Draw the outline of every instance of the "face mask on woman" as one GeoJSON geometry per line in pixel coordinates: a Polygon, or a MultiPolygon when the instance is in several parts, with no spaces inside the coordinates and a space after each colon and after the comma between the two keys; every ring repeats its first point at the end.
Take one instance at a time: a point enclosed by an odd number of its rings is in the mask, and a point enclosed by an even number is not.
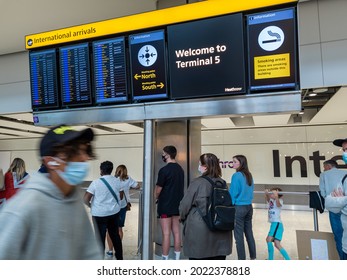
{"type": "Polygon", "coordinates": [[[203,166],[199,164],[198,169],[199,174],[201,175],[206,172],[206,167],[203,166]]]}

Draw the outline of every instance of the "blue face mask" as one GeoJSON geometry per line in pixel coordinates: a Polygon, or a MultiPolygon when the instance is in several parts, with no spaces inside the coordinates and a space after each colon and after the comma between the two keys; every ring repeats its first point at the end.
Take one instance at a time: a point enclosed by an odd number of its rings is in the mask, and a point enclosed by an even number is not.
{"type": "Polygon", "coordinates": [[[68,184],[74,186],[79,184],[82,183],[88,174],[89,168],[89,162],[68,162],[66,166],[64,171],[57,170],[58,173],[61,178],[68,184]]]}
{"type": "Polygon", "coordinates": [[[347,152],[343,152],[342,156],[342,160],[347,164],[347,152]]]}

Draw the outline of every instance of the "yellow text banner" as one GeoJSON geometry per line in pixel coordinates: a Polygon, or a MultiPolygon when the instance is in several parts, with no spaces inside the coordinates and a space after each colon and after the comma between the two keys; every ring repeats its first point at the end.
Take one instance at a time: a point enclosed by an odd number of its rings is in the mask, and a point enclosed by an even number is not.
{"type": "Polygon", "coordinates": [[[290,77],[290,56],[289,52],[284,54],[279,54],[266,56],[256,57],[254,58],[254,62],[255,80],[262,79],[276,78],[283,77],[290,77]]]}
{"type": "Polygon", "coordinates": [[[31,49],[70,42],[100,37],[115,34],[155,27],[163,26],[176,23],[206,18],[230,13],[234,13],[266,7],[297,2],[297,0],[250,0],[246,1],[228,0],[209,0],[200,2],[139,14],[113,19],[66,28],[35,34],[25,36],[25,41],[26,49],[31,49]]]}

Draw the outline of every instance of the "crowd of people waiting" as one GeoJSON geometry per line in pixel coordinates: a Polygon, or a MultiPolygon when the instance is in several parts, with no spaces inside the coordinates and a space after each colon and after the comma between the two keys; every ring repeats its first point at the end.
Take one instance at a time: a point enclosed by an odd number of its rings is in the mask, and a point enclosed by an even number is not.
{"type": "MultiPolygon", "coordinates": [[[[43,163],[37,173],[29,175],[26,171],[25,164],[22,158],[15,158],[6,173],[0,177],[0,201],[2,205],[0,212],[0,259],[103,259],[105,255],[120,260],[124,259],[122,242],[127,211],[131,209],[130,188],[139,189],[139,184],[128,175],[127,166],[120,164],[113,175],[113,163],[107,160],[100,163],[100,178],[93,180],[85,192],[83,199],[84,204],[91,209],[92,224],[80,197],[78,185],[84,182],[89,170],[89,161],[95,157],[93,146],[94,132],[89,128],[79,131],[65,125],[61,125],[50,129],[40,142],[40,156],[43,163]]],[[[211,153],[205,153],[200,156],[198,169],[201,176],[192,180],[185,191],[184,184],[184,171],[176,160],[177,152],[175,146],[164,146],[161,157],[166,165],[159,169],[154,194],[162,236],[162,260],[169,260],[170,239],[173,234],[175,259],[181,259],[181,247],[185,257],[195,260],[225,260],[232,250],[233,237],[235,238],[238,260],[246,260],[245,239],[248,246],[250,260],[255,260],[257,256],[252,226],[253,212],[254,180],[248,166],[247,158],[243,155],[235,155],[231,164],[235,172],[232,176],[229,191],[235,210],[234,231],[212,231],[208,228],[201,215],[207,208],[212,186],[210,182],[202,177],[208,177],[212,182],[219,181],[223,182],[219,158],[211,153]]],[[[332,172],[321,173],[320,186],[327,203],[333,230],[341,259],[346,259],[347,251],[345,228],[346,228],[347,180],[343,180],[339,188],[330,185],[328,190],[321,187],[332,179],[336,162],[324,162],[331,165],[332,172]],[[337,220],[341,223],[337,229],[337,220]]],[[[265,196],[268,203],[268,218],[270,229],[266,238],[269,260],[274,259],[274,245],[286,260],[290,259],[286,250],[282,247],[283,225],[281,220],[282,196],[280,187],[265,191],[265,196]]],[[[334,144],[343,148],[343,159],[347,164],[347,139],[336,139],[334,144]]],[[[339,174],[339,179],[334,181],[336,185],[343,174],[339,174]]]]}

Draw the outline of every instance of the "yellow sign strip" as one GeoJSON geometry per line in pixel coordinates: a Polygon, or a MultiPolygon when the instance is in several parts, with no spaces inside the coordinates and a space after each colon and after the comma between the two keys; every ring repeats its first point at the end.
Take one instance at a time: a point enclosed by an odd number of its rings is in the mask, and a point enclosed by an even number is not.
{"type": "Polygon", "coordinates": [[[40,33],[25,36],[25,41],[26,49],[31,49],[70,42],[110,35],[149,28],[205,18],[231,13],[235,13],[260,8],[289,3],[295,3],[299,0],[250,0],[246,1],[228,0],[206,0],[208,1],[199,2],[170,8],[139,14],[113,19],[66,28],[40,33]]]}

